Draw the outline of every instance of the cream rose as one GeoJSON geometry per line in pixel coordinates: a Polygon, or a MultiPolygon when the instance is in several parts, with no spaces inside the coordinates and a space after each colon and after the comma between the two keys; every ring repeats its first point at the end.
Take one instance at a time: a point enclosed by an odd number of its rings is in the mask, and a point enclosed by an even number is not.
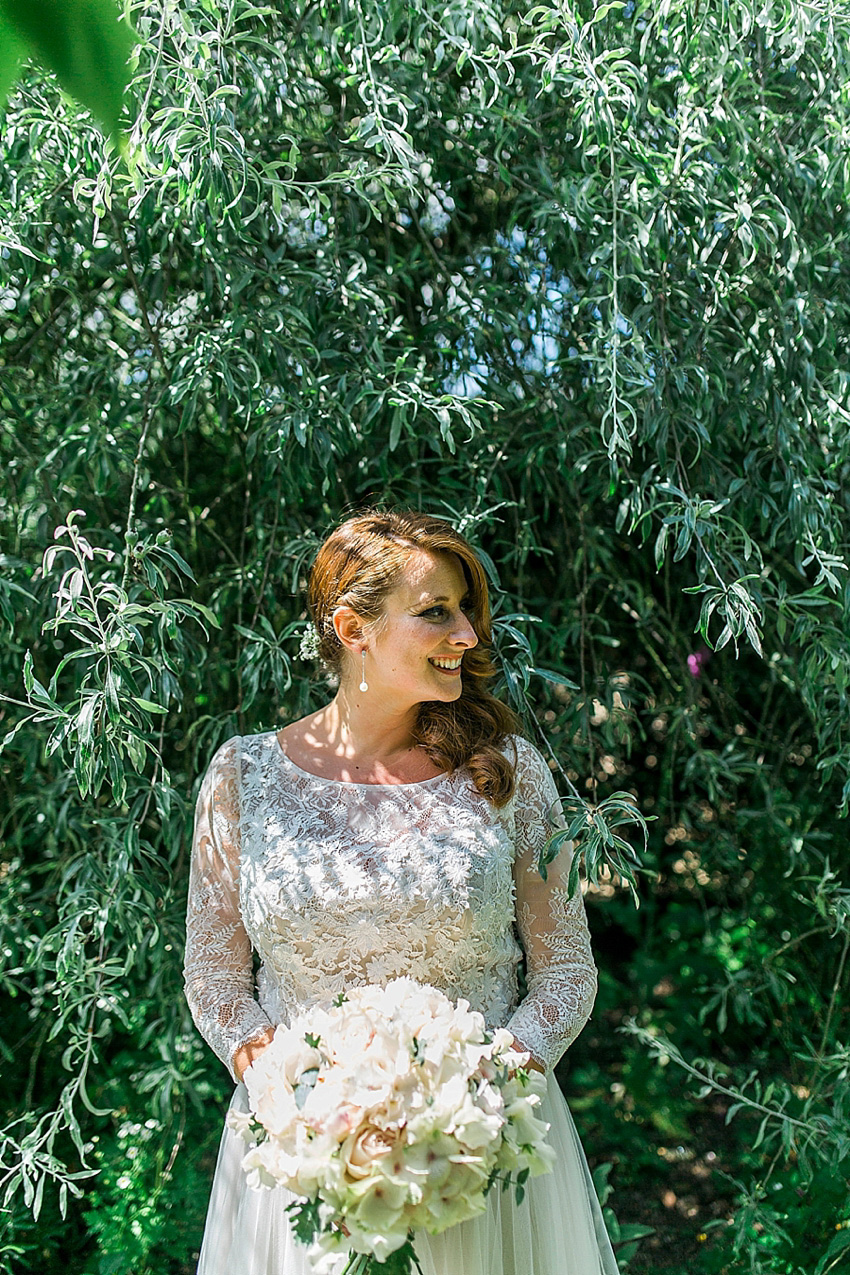
{"type": "Polygon", "coordinates": [[[349,1137],[343,1145],[341,1153],[346,1173],[352,1179],[357,1180],[365,1178],[371,1173],[373,1162],[377,1159],[390,1153],[395,1148],[400,1136],[398,1132],[382,1129],[370,1123],[361,1127],[359,1131],[349,1137]]]}

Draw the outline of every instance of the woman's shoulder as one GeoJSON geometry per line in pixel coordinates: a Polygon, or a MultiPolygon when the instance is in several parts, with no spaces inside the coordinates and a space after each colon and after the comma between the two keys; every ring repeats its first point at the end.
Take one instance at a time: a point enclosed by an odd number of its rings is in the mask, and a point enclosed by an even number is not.
{"type": "Polygon", "coordinates": [[[505,737],[502,747],[503,754],[514,766],[516,779],[513,800],[523,795],[536,798],[540,792],[549,793],[555,786],[552,768],[540,750],[524,736],[517,734],[512,734],[505,737]]]}
{"type": "Polygon", "coordinates": [[[237,735],[232,735],[217,745],[209,756],[208,770],[213,771],[226,770],[234,765],[238,757],[241,737],[237,735]]]}
{"type": "Polygon", "coordinates": [[[517,733],[513,733],[505,736],[500,747],[503,753],[515,766],[519,772],[530,767],[536,768],[543,767],[548,769],[547,764],[539,750],[524,736],[517,733]]]}
{"type": "Polygon", "coordinates": [[[232,734],[216,747],[209,760],[208,771],[220,776],[234,774],[242,763],[248,764],[253,760],[258,759],[272,744],[276,745],[275,732],[264,731],[246,735],[232,734]]]}

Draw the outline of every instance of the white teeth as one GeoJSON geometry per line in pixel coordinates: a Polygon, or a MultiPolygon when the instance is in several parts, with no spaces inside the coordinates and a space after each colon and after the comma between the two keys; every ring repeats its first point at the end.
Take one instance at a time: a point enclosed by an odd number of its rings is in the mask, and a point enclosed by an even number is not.
{"type": "Polygon", "coordinates": [[[438,667],[448,669],[455,669],[461,666],[462,657],[460,657],[453,659],[446,658],[442,659],[434,657],[429,661],[438,667]]]}

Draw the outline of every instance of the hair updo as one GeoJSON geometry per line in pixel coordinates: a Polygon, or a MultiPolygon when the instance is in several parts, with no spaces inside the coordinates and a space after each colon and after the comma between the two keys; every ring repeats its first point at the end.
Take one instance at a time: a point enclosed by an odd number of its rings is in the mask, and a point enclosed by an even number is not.
{"type": "Polygon", "coordinates": [[[455,554],[463,570],[471,601],[470,621],[478,638],[478,645],[465,651],[461,695],[455,702],[427,701],[420,704],[413,739],[438,766],[450,773],[466,766],[476,789],[497,806],[503,806],[514,793],[515,769],[499,747],[519,727],[516,715],[485,688],[495,672],[490,653],[492,634],[487,582],[481,562],[470,544],[443,519],[414,511],[369,511],[346,519],[321,545],[309,576],[308,605],[318,636],[318,654],[328,668],[340,676],[346,653],[335,632],[332,616],[338,606],[348,606],[369,626],[381,621],[385,597],[393,590],[412,552],[420,550],[435,554],[455,554]]]}

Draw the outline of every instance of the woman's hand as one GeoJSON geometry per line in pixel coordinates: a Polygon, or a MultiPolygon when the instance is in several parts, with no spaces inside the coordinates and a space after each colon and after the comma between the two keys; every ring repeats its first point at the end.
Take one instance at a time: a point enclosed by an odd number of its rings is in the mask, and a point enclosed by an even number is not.
{"type": "Polygon", "coordinates": [[[513,1048],[520,1052],[529,1054],[528,1062],[525,1065],[526,1069],[534,1070],[545,1076],[545,1068],[533,1059],[528,1048],[524,1045],[514,1036],[513,1039],[513,1048]]]}
{"type": "Polygon", "coordinates": [[[259,1054],[270,1044],[274,1034],[274,1027],[269,1027],[263,1036],[240,1047],[233,1056],[233,1068],[240,1082],[241,1082],[245,1071],[259,1054]]]}

